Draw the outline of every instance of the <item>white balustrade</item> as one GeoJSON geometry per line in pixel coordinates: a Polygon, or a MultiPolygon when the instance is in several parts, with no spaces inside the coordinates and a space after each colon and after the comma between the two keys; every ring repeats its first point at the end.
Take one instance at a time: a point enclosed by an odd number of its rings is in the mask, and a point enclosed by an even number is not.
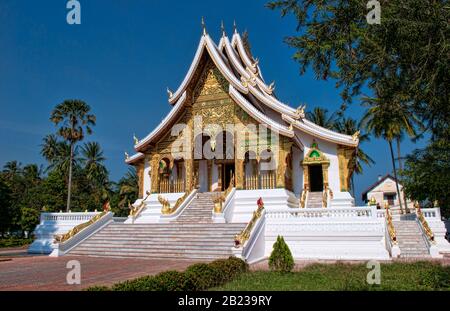
{"type": "Polygon", "coordinates": [[[357,207],[353,208],[326,208],[328,209],[320,208],[293,209],[275,210],[267,210],[266,215],[266,219],[309,219],[313,218],[330,220],[333,219],[354,218],[361,219],[366,219],[377,218],[378,214],[374,208],[370,207],[357,207]]]}

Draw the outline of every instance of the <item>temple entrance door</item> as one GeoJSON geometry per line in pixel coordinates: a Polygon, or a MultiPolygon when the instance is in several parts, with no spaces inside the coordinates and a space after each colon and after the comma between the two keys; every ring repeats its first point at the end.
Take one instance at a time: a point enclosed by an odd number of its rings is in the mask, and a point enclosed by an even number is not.
{"type": "Polygon", "coordinates": [[[313,192],[318,192],[318,191],[322,192],[323,190],[323,176],[322,165],[310,165],[309,167],[309,171],[310,191],[313,192]]]}
{"type": "Polygon", "coordinates": [[[235,170],[235,166],[234,162],[232,163],[227,163],[223,165],[222,166],[222,175],[221,173],[222,179],[221,181],[222,185],[222,191],[226,190],[228,187],[230,183],[232,176],[234,176],[235,170]]]}

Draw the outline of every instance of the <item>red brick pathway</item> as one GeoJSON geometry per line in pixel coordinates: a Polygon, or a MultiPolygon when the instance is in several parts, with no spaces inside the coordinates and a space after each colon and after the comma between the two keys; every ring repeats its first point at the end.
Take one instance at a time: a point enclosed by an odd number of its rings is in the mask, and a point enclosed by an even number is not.
{"type": "MultiPolygon", "coordinates": [[[[119,259],[121,258],[104,258],[88,257],[66,256],[55,258],[44,256],[30,256],[28,257],[12,257],[10,261],[0,261],[0,290],[42,290],[46,291],[61,290],[80,290],[93,285],[111,285],[118,282],[146,275],[156,274],[163,271],[170,270],[177,270],[181,271],[194,262],[179,260],[175,261],[167,260],[119,259]],[[66,267],[67,261],[75,259],[81,263],[81,285],[68,285],[66,282],[66,276],[69,271],[66,267]]],[[[0,258],[7,258],[2,255],[0,258]]]]}

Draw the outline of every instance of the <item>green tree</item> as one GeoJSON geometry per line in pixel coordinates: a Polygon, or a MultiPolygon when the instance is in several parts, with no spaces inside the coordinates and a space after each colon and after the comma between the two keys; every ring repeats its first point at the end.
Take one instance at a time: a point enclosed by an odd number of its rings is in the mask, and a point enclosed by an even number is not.
{"type": "Polygon", "coordinates": [[[133,203],[138,197],[138,178],[134,167],[129,169],[125,176],[119,180],[118,184],[119,194],[119,198],[118,207],[122,212],[121,214],[126,212],[128,208],[128,204],[133,203]]]}
{"type": "Polygon", "coordinates": [[[407,157],[405,164],[405,168],[401,173],[402,177],[402,181],[406,195],[413,200],[422,201],[427,201],[432,204],[437,201],[444,217],[450,217],[450,192],[448,188],[450,184],[450,141],[442,139],[431,144],[426,148],[422,150],[415,150],[412,154],[407,157]]]}
{"type": "Polygon", "coordinates": [[[291,272],[294,266],[294,260],[291,252],[288,246],[285,242],[283,236],[278,236],[276,242],[274,243],[272,252],[269,258],[269,266],[271,270],[281,272],[291,272]]]}
{"type": "Polygon", "coordinates": [[[312,122],[318,125],[328,129],[332,129],[335,128],[336,117],[336,113],[334,113],[330,115],[328,114],[328,110],[320,107],[315,107],[313,111],[312,112],[308,111],[306,114],[306,118],[312,122]]]}
{"type": "MultiPolygon", "coordinates": [[[[364,151],[361,146],[365,142],[369,142],[370,138],[368,133],[360,133],[359,138],[359,145],[355,155],[352,160],[350,164],[352,168],[353,173],[360,174],[364,173],[363,172],[363,165],[370,166],[376,162],[366,153],[364,151]]],[[[351,118],[341,117],[335,123],[335,130],[343,134],[352,135],[358,131],[360,127],[355,120],[351,118]]],[[[354,175],[352,174],[351,180],[352,184],[353,195],[355,198],[355,190],[354,175]]]]}
{"type": "Polygon", "coordinates": [[[70,207],[72,179],[72,174],[74,158],[74,150],[76,143],[84,139],[85,133],[90,134],[92,133],[92,126],[94,126],[97,118],[92,114],[90,114],[90,106],[84,102],[79,100],[67,100],[56,106],[54,110],[52,111],[50,119],[56,126],[60,126],[57,133],[67,142],[70,147],[70,156],[68,178],[68,182],[67,205],[66,210],[68,211],[70,207]]]}
{"type": "Polygon", "coordinates": [[[361,94],[362,87],[366,86],[377,96],[377,88],[389,89],[396,101],[408,104],[414,113],[418,115],[431,131],[433,141],[444,134],[450,125],[449,95],[450,75],[450,59],[449,28],[450,13],[447,0],[380,0],[382,9],[380,24],[370,24],[365,20],[368,13],[367,0],[349,0],[345,1],[323,0],[279,0],[268,3],[268,8],[281,10],[282,16],[293,15],[297,21],[297,34],[286,38],[285,42],[296,50],[294,58],[300,65],[301,75],[311,66],[318,78],[326,80],[330,78],[337,80],[337,87],[342,89],[343,110],[353,98],[361,94]]]}
{"type": "Polygon", "coordinates": [[[11,191],[6,183],[0,177],[0,216],[1,214],[0,221],[0,233],[3,238],[5,232],[6,232],[10,229],[11,221],[12,221],[11,212],[10,207],[11,209],[11,195],[10,193],[11,191]]]}
{"type": "Polygon", "coordinates": [[[388,142],[392,161],[393,171],[396,181],[397,194],[399,199],[400,209],[403,210],[402,205],[402,198],[401,198],[398,184],[398,180],[393,148],[393,142],[406,131],[408,135],[416,136],[414,120],[415,120],[411,112],[403,108],[400,104],[396,104],[391,101],[389,93],[385,99],[379,94],[377,98],[366,98],[364,102],[369,107],[362,119],[361,122],[364,127],[376,137],[382,137],[388,142]]]}
{"type": "Polygon", "coordinates": [[[81,163],[84,167],[86,173],[86,177],[90,180],[99,184],[103,185],[107,183],[108,179],[108,172],[105,166],[104,167],[104,162],[106,159],[103,154],[103,150],[98,142],[88,142],[83,145],[81,149],[81,163]]]}

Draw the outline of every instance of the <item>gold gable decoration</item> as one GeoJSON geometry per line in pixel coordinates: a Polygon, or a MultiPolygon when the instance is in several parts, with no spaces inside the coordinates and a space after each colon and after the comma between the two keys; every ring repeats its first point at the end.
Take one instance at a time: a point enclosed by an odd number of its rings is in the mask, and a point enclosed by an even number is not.
{"type": "Polygon", "coordinates": [[[329,164],[330,162],[329,160],[323,153],[319,148],[317,143],[314,139],[311,145],[311,149],[303,161],[303,165],[326,164],[329,164]]]}
{"type": "Polygon", "coordinates": [[[212,61],[208,61],[206,65],[204,70],[194,90],[194,99],[196,99],[200,96],[211,96],[223,93],[227,93],[228,88],[229,86],[229,82],[223,76],[212,61]]]}

